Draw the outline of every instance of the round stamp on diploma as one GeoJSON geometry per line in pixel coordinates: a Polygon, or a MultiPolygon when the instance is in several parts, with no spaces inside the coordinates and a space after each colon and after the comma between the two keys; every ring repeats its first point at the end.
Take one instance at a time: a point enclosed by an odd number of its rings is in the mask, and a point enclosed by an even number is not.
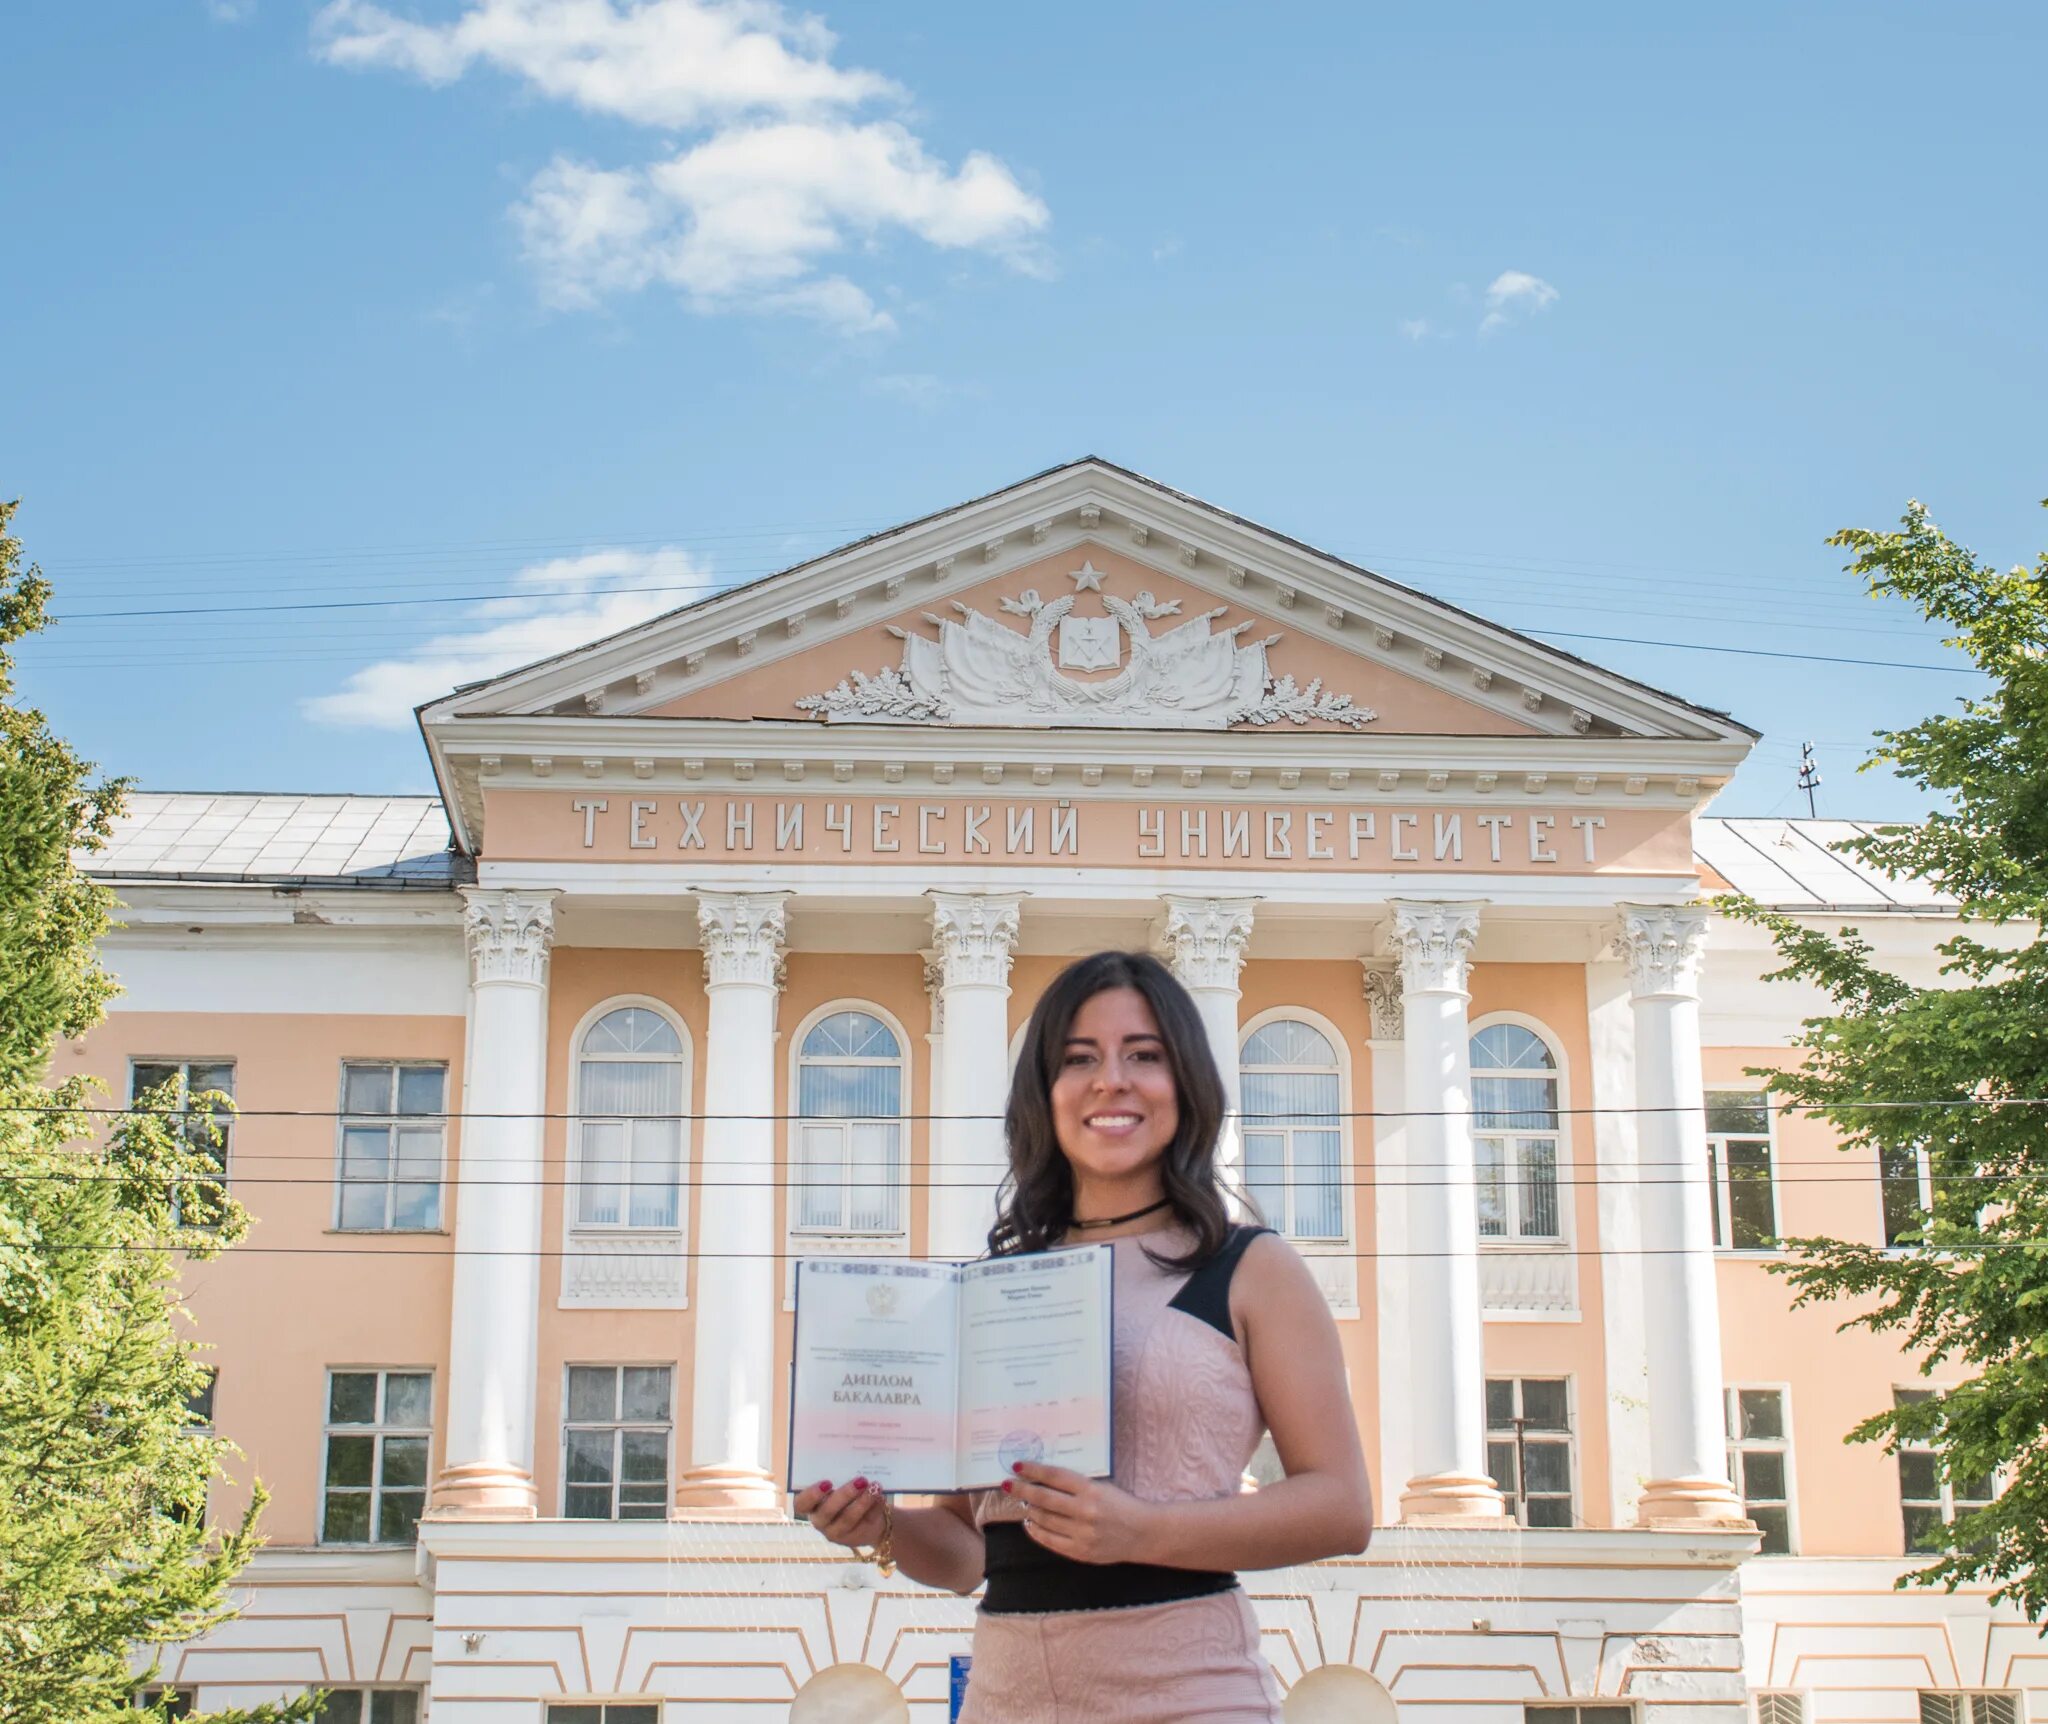
{"type": "Polygon", "coordinates": [[[1005,1434],[999,1444],[998,1457],[1003,1470],[1010,1471],[1018,1462],[1038,1462],[1043,1460],[1045,1452],[1044,1441],[1037,1432],[1026,1430],[1016,1430],[1005,1434]]]}

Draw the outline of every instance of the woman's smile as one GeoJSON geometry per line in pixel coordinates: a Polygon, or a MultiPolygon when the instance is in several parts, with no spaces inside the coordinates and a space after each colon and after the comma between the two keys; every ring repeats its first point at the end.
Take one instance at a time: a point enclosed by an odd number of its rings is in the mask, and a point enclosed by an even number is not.
{"type": "Polygon", "coordinates": [[[1173,1073],[1156,1017],[1143,995],[1133,988],[1109,988],[1090,996],[1077,1010],[1068,1031],[1050,1098],[1056,1136],[1072,1167],[1075,1181],[1075,1213],[1078,1218],[1118,1213],[1156,1199],[1162,1192],[1160,1164],[1179,1127],[1179,1102],[1173,1073]]]}

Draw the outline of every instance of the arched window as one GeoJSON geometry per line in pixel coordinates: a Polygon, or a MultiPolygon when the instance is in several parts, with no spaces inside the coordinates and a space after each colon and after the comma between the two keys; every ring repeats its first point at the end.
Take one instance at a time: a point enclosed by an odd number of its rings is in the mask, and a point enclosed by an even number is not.
{"type": "Polygon", "coordinates": [[[1479,1227],[1482,1239],[1560,1241],[1563,1237],[1558,1185],[1559,1135],[1557,1063],[1547,1043],[1533,1031],[1514,1023],[1497,1023],[1478,1030],[1469,1042],[1479,1227]]]}
{"type": "Polygon", "coordinates": [[[833,1010],[811,1024],[798,1051],[797,1133],[791,1215],[792,1232],[894,1235],[903,1232],[903,1055],[896,1033],[877,1016],[857,1008],[833,1010]]]}
{"type": "Polygon", "coordinates": [[[644,1006],[624,1006],[606,1013],[586,1030],[577,1053],[578,1166],[575,1220],[578,1226],[665,1229],[677,1228],[680,1170],[683,1052],[678,1032],[662,1014],[644,1006]]]}
{"type": "Polygon", "coordinates": [[[1241,1053],[1241,1129],[1248,1187],[1267,1221],[1291,1239],[1330,1242],[1344,1237],[1340,1108],[1340,1067],[1335,1049],[1325,1035],[1307,1022],[1282,1018],[1263,1025],[1246,1038],[1241,1053]]]}

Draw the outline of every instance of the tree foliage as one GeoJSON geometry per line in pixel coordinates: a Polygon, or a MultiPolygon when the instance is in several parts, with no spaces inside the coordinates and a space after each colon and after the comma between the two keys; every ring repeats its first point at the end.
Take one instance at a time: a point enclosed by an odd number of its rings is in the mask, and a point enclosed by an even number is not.
{"type": "MultiPolygon", "coordinates": [[[[122,783],[100,782],[37,711],[16,705],[11,646],[45,625],[50,587],[8,532],[16,505],[0,503],[0,1724],[132,1724],[134,1697],[151,1672],[137,1674],[132,1653],[187,1638],[230,1616],[229,1586],[256,1546],[261,1492],[235,1527],[208,1530],[204,1504],[228,1446],[192,1430],[187,1407],[209,1376],[177,1288],[180,1259],[212,1257],[242,1237],[246,1219],[216,1184],[210,1112],[179,1117],[181,1098],[161,1093],[145,1101],[167,1111],[123,1119],[106,1132],[89,1111],[104,1088],[86,1076],[46,1083],[52,1048],[98,1022],[115,986],[94,955],[113,900],[74,866],[72,852],[102,846],[122,803],[122,783]]],[[[310,1717],[309,1701],[209,1716],[250,1720],[310,1717]]]]}
{"type": "Polygon", "coordinates": [[[1800,1063],[1767,1074],[1779,1098],[1832,1121],[1845,1149],[1876,1155],[1892,1197],[1916,1208],[1892,1247],[1819,1237],[1785,1241],[1796,1302],[1854,1301],[1844,1326],[1894,1334],[1920,1357],[1924,1374],[1955,1381],[1924,1399],[1871,1412],[1849,1440],[1934,1448],[1943,1477],[1959,1490],[1994,1475],[2003,1488],[1991,1506],[1956,1518],[1948,1550],[1899,1584],[1986,1584],[2037,1622],[2048,1618],[2048,1105],[2048,941],[2048,558],[2000,573],[1948,538],[1914,502],[1895,532],[1848,530],[1834,536],[1874,595],[1898,595],[1941,622],[1989,680],[1989,691],[1899,731],[1880,733],[1873,759],[1941,797],[1943,808],[1911,826],[1887,826],[1842,848],[1897,876],[1920,876],[1957,900],[1963,929],[1941,945],[1944,985],[1921,988],[1884,969],[1854,929],[1830,935],[1740,900],[1725,907],[1770,930],[1784,964],[1773,977],[1804,979],[1824,989],[1836,1010],[1803,1026],[1800,1063]],[[1931,1203],[1919,1203],[1918,1169],[1928,1174],[1931,1203]]]}

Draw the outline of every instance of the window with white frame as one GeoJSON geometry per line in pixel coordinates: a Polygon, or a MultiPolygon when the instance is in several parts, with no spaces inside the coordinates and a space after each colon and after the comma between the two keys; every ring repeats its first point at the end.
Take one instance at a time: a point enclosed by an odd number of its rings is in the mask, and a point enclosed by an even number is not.
{"type": "Polygon", "coordinates": [[[1762,1531],[1761,1554],[1791,1554],[1793,1547],[1791,1528],[1791,1450],[1785,1390],[1779,1388],[1731,1387],[1724,1389],[1724,1417],[1729,1475],[1749,1517],[1762,1531]]]}
{"type": "Polygon", "coordinates": [[[1754,1713],[1756,1724],[1806,1724],[1805,1693],[1797,1691],[1757,1691],[1754,1696],[1754,1713]]]}
{"type": "Polygon", "coordinates": [[[1777,1243],[1769,1101],[1765,1093],[1709,1091],[1705,1099],[1710,1182],[1713,1207],[1713,1244],[1717,1249],[1773,1250],[1777,1243]]]}
{"type": "MultiPolygon", "coordinates": [[[[1972,1480],[1952,1480],[1944,1472],[1938,1452],[1924,1442],[1900,1442],[1897,1451],[1905,1550],[1910,1554],[1940,1553],[1955,1544],[1950,1530],[1957,1519],[1991,1504],[1997,1493],[1996,1478],[1984,1477],[1972,1480]]],[[[1931,1398],[1932,1390],[1900,1388],[1894,1390],[1895,1406],[1923,1402],[1931,1398]]]]}
{"type": "Polygon", "coordinates": [[[584,1032],[577,1057],[578,1151],[575,1224],[581,1227],[673,1230],[679,1225],[683,1095],[683,1048],[676,1029],[663,1014],[644,1006],[623,1006],[606,1013],[584,1032]]]}
{"type": "Polygon", "coordinates": [[[660,1703],[656,1701],[549,1702],[545,1714],[546,1724],[660,1724],[660,1703]]]}
{"type": "Polygon", "coordinates": [[[430,1231],[440,1227],[445,1131],[446,1065],[435,1063],[351,1060],[342,1066],[342,1111],[336,1225],[343,1230],[388,1231],[430,1231]]]}
{"type": "Polygon", "coordinates": [[[1574,1523],[1571,1409],[1568,1378],[1489,1378],[1485,1385],[1487,1463],[1490,1475],[1519,1524],[1531,1527],[1571,1527],[1574,1523]]]}
{"type": "Polygon", "coordinates": [[[177,1115],[191,1151],[219,1169],[219,1182],[173,1193],[173,1213],[180,1225],[209,1226],[219,1218],[219,1206],[227,1186],[232,1120],[229,1110],[203,1105],[207,1096],[233,1097],[235,1070],[232,1060],[137,1060],[131,1063],[129,1105],[134,1108],[157,1091],[159,1104],[167,1104],[177,1115]]]}
{"type": "Polygon", "coordinates": [[[1529,1703],[1524,1706],[1525,1724],[1634,1724],[1637,1714],[1632,1703],[1607,1703],[1586,1705],[1529,1703]]]}
{"type": "Polygon", "coordinates": [[[564,1432],[564,1513],[567,1518],[603,1520],[665,1519],[669,1503],[669,1464],[672,1422],[672,1368],[668,1366],[569,1366],[567,1374],[564,1432]]]}
{"type": "Polygon", "coordinates": [[[1918,1692],[1920,1724],[2024,1724],[2020,1693],[2014,1691],[1962,1691],[1935,1690],[1918,1692]]]}
{"type": "Polygon", "coordinates": [[[432,1408],[432,1374],[420,1371],[333,1370],[329,1371],[321,1542],[331,1544],[401,1544],[413,1542],[426,1495],[432,1408]]]}
{"type": "Polygon", "coordinates": [[[1254,1030],[1243,1042],[1240,1060],[1240,1122],[1247,1186],[1265,1220],[1292,1240],[1308,1243],[1337,1242],[1346,1238],[1341,1125],[1341,1067],[1333,1044],[1318,1028],[1297,1018],[1277,1018],[1254,1030]]]}
{"type": "Polygon", "coordinates": [[[420,1690],[412,1687],[346,1687],[328,1690],[317,1717],[318,1724],[417,1724],[421,1716],[420,1690]]]}
{"type": "Polygon", "coordinates": [[[1888,1145],[1880,1149],[1880,1192],[1884,1242],[1888,1247],[1898,1245],[1925,1227],[1933,1205],[1933,1187],[1929,1157],[1923,1148],[1888,1145]]]}
{"type": "Polygon", "coordinates": [[[1472,1117],[1480,1237],[1485,1240],[1561,1243],[1563,1227],[1558,1178],[1559,1150],[1559,1082],[1555,1058],[1545,1040],[1524,1026],[1501,1022],[1481,1029],[1471,1037],[1472,1117]]]}
{"type": "Polygon", "coordinates": [[[790,1214],[792,1232],[899,1236],[904,1230],[904,1057],[897,1035],[879,1016],[854,1006],[829,1012],[810,1025],[798,1048],[795,1145],[790,1214]]]}

